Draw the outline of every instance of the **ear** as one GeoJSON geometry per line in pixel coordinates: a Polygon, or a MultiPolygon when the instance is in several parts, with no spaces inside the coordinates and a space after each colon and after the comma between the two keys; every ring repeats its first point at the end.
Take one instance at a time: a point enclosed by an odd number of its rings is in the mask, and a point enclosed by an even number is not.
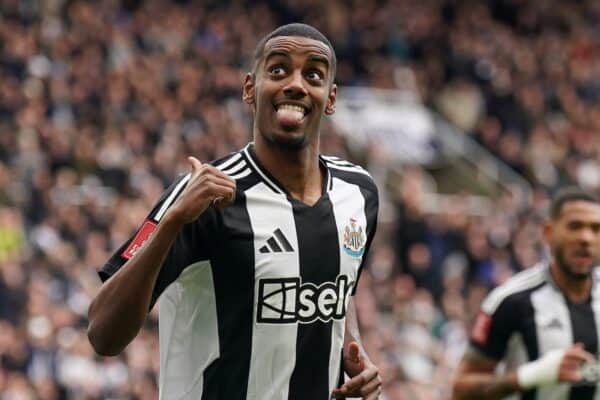
{"type": "Polygon", "coordinates": [[[246,75],[243,87],[243,94],[242,98],[245,103],[250,105],[254,111],[255,99],[255,75],[249,72],[246,75]]]}
{"type": "Polygon", "coordinates": [[[327,104],[325,110],[325,114],[330,115],[334,114],[335,110],[335,106],[337,93],[337,86],[336,84],[332,84],[328,97],[327,104]]]}

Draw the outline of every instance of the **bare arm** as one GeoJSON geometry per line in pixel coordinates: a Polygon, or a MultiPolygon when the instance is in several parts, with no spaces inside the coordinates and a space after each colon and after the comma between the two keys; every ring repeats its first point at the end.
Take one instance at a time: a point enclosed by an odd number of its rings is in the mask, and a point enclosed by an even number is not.
{"type": "Polygon", "coordinates": [[[332,397],[337,398],[356,397],[360,396],[363,399],[372,400],[377,399],[381,391],[381,385],[382,381],[377,367],[372,363],[361,344],[355,307],[353,298],[351,296],[346,313],[345,337],[344,341],[343,360],[344,371],[352,378],[339,388],[333,391],[332,397]]]}
{"type": "Polygon", "coordinates": [[[464,399],[475,400],[477,399],[488,400],[500,399],[518,391],[519,387],[516,373],[513,371],[503,375],[498,375],[494,373],[497,363],[496,361],[485,356],[474,349],[469,348],[459,365],[453,388],[453,400],[460,400],[464,399]]]}
{"type": "Polygon", "coordinates": [[[184,224],[194,221],[204,212],[211,202],[226,199],[219,204],[224,206],[233,200],[235,189],[235,182],[216,168],[203,164],[191,157],[192,175],[186,187],[174,205],[170,208],[141,249],[118,270],[109,280],[104,283],[90,305],[88,313],[89,322],[88,337],[96,352],[102,355],[117,355],[130,343],[139,331],[149,310],[153,289],[162,265],[174,241],[184,224]]]}
{"type": "Polygon", "coordinates": [[[470,348],[459,366],[454,386],[454,399],[498,399],[518,391],[529,389],[540,386],[555,384],[559,382],[567,382],[571,383],[578,382],[583,379],[581,368],[585,363],[592,363],[596,360],[593,355],[584,350],[583,344],[577,343],[566,349],[555,349],[545,354],[538,359],[523,365],[516,371],[511,371],[504,375],[494,375],[496,362],[487,358],[470,348]]]}

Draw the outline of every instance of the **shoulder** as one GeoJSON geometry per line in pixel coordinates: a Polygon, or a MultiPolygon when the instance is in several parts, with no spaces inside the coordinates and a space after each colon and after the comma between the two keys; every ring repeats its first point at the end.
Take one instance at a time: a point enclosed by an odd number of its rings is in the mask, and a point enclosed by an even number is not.
{"type": "Polygon", "coordinates": [[[378,189],[372,177],[368,171],[361,166],[335,156],[325,155],[321,155],[320,157],[327,167],[333,178],[338,178],[348,183],[357,185],[363,189],[372,193],[377,197],[378,195],[378,189]]]}
{"type": "Polygon", "coordinates": [[[503,284],[492,290],[485,299],[482,304],[482,310],[489,315],[494,314],[499,307],[503,304],[512,303],[518,303],[527,299],[531,292],[547,283],[547,270],[545,266],[541,265],[536,265],[521,272],[515,275],[503,284]]]}

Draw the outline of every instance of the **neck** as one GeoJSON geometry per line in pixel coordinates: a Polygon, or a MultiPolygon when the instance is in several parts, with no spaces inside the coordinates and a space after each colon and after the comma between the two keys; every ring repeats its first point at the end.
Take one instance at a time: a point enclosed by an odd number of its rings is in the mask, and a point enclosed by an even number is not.
{"type": "Polygon", "coordinates": [[[318,144],[310,144],[299,151],[283,149],[276,145],[269,143],[255,135],[254,151],[257,157],[262,164],[285,189],[289,192],[291,196],[304,203],[312,205],[320,198],[322,190],[322,183],[323,177],[319,166],[318,151],[318,144]]]}
{"type": "Polygon", "coordinates": [[[582,303],[590,298],[592,286],[592,279],[591,275],[582,279],[575,278],[566,273],[553,261],[550,268],[550,271],[554,280],[557,285],[569,300],[574,303],[582,303]]]}

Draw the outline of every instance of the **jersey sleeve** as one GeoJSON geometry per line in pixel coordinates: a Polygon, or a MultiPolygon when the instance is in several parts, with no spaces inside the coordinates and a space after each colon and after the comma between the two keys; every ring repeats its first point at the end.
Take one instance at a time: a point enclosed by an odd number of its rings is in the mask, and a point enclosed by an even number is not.
{"type": "MultiPolygon", "coordinates": [[[[214,209],[210,206],[197,221],[183,226],[170,249],[161,268],[154,287],[151,302],[151,308],[160,295],[181,273],[188,266],[199,261],[209,259],[211,246],[210,241],[216,227],[216,219],[214,209]]],[[[136,253],[153,232],[170,206],[174,203],[185,187],[189,178],[189,174],[180,177],[165,191],[133,235],[118,248],[98,272],[100,279],[104,282],[117,272],[130,259],[134,257],[136,253]]]]}
{"type": "Polygon", "coordinates": [[[514,331],[517,329],[517,322],[519,319],[519,307],[510,296],[502,300],[498,306],[493,308],[488,306],[489,302],[484,301],[473,325],[470,338],[470,342],[471,346],[478,350],[486,356],[495,360],[499,360],[503,358],[506,351],[509,339],[514,331]]]}

